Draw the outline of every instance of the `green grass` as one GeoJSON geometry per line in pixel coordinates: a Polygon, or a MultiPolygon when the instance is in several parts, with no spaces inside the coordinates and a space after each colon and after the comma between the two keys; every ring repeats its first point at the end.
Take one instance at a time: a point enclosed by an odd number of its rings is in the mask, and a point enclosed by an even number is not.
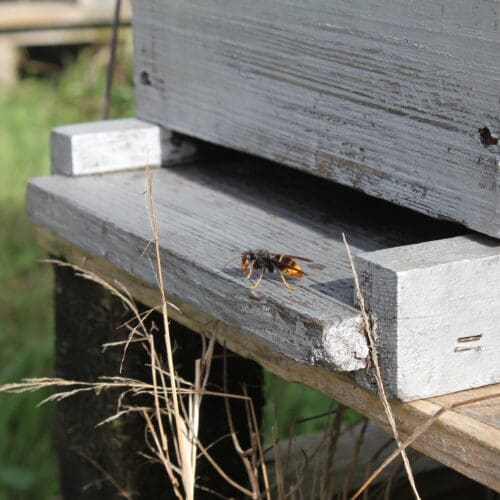
{"type": "MultiPolygon", "coordinates": [[[[53,374],[53,333],[51,272],[49,266],[38,262],[43,256],[35,241],[34,229],[25,214],[24,203],[25,188],[28,177],[49,174],[49,137],[51,128],[61,124],[99,119],[101,111],[104,82],[104,66],[94,68],[95,60],[90,53],[86,53],[62,75],[48,79],[24,79],[11,91],[0,87],[0,384],[17,381],[24,377],[47,376],[53,374]]],[[[52,443],[52,405],[35,408],[45,394],[19,395],[0,394],[0,500],[49,499],[57,492],[57,469],[52,443]]],[[[113,116],[133,116],[133,95],[128,66],[118,71],[113,93],[113,116]]]]}
{"type": "MultiPolygon", "coordinates": [[[[27,377],[52,375],[53,354],[52,281],[50,268],[38,260],[44,256],[35,241],[34,228],[26,217],[24,209],[24,194],[28,178],[49,173],[49,135],[52,127],[65,124],[100,119],[104,81],[104,67],[95,67],[96,58],[87,52],[60,76],[48,79],[24,79],[13,90],[0,89],[0,385],[27,377]]],[[[0,394],[0,500],[51,499],[58,491],[56,462],[52,444],[52,424],[53,407],[49,404],[36,409],[37,403],[43,399],[44,393],[18,395],[0,394]]],[[[287,384],[267,373],[266,382],[267,402],[265,410],[264,436],[269,442],[272,427],[277,418],[280,437],[287,437],[294,421],[311,417],[328,411],[334,407],[329,398],[296,384],[287,384]]],[[[130,62],[118,68],[113,91],[112,116],[133,116],[133,92],[130,79],[131,67],[130,62]]],[[[325,417],[298,425],[295,432],[304,433],[319,430],[325,425],[325,417]]],[[[357,418],[356,413],[346,413],[349,420],[357,418]]]]}
{"type": "MultiPolygon", "coordinates": [[[[308,388],[300,384],[286,382],[270,373],[266,373],[266,384],[265,389],[266,403],[264,409],[263,436],[266,443],[271,443],[271,430],[273,426],[277,427],[277,433],[280,438],[287,438],[294,434],[307,434],[321,431],[325,428],[332,413],[339,405],[320,392],[308,388]]],[[[343,415],[343,423],[347,425],[359,421],[361,417],[355,410],[347,409],[343,415]]]]}

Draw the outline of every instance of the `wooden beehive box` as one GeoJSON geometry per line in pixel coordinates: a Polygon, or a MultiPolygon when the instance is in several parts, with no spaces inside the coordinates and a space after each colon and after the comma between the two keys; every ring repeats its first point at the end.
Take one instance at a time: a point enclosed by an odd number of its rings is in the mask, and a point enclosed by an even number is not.
{"type": "Polygon", "coordinates": [[[83,176],[78,175],[169,163],[178,166],[157,170],[155,176],[161,244],[169,296],[184,313],[174,318],[201,332],[214,328],[239,353],[284,363],[279,372],[300,380],[282,359],[349,373],[367,387],[373,384],[367,367],[368,350],[353,292],[353,279],[341,237],[344,231],[352,245],[367,303],[373,318],[386,387],[391,396],[407,401],[499,382],[500,285],[499,147],[495,142],[500,130],[498,115],[500,44],[497,28],[499,2],[362,0],[310,1],[135,0],[133,22],[134,30],[137,115],[139,119],[65,127],[53,131],[53,177],[31,181],[27,206],[35,221],[78,247],[109,262],[153,287],[157,281],[144,252],[149,240],[149,224],[144,209],[144,173],[135,171],[83,176]],[[306,256],[314,261],[295,292],[288,291],[279,280],[265,280],[257,290],[250,290],[236,265],[227,263],[249,247],[306,256]],[[225,154],[202,159],[207,146],[189,142],[178,133],[252,155],[225,154]]]}
{"type": "Polygon", "coordinates": [[[483,147],[479,130],[486,127],[494,137],[500,136],[499,96],[500,42],[498,1],[436,0],[317,0],[306,2],[291,0],[224,1],[216,0],[135,0],[134,21],[137,116],[184,133],[295,167],[437,218],[450,219],[485,234],[500,238],[500,174],[498,146],[483,147]]]}

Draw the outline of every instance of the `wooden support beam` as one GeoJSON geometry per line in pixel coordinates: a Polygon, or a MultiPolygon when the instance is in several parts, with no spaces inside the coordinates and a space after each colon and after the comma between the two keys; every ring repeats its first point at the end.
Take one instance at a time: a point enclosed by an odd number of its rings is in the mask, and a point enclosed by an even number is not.
{"type": "MultiPolygon", "coordinates": [[[[89,26],[108,26],[112,23],[114,3],[108,1],[92,2],[80,2],[76,3],[46,1],[42,2],[22,1],[5,1],[0,3],[0,33],[13,33],[23,31],[46,29],[65,28],[65,29],[89,26]]],[[[121,15],[121,23],[130,24],[132,16],[132,9],[129,1],[125,1],[123,7],[121,15]]]]}
{"type": "MultiPolygon", "coordinates": [[[[500,384],[424,400],[405,403],[390,401],[401,434],[406,437],[444,407],[458,402],[491,395],[492,399],[450,410],[434,423],[430,429],[413,443],[416,449],[471,478],[500,492],[500,466],[498,459],[500,452],[500,421],[498,416],[500,411],[500,384]]],[[[379,398],[375,393],[360,386],[353,378],[321,367],[305,365],[270,349],[263,341],[251,336],[242,335],[240,331],[186,303],[175,302],[181,312],[171,308],[170,313],[172,319],[195,331],[208,336],[215,335],[220,343],[242,356],[249,357],[271,372],[289,381],[301,383],[320,391],[347,406],[355,409],[389,431],[389,426],[379,398]]],[[[158,288],[146,283],[140,278],[124,271],[106,259],[89,253],[43,229],[38,229],[39,242],[50,254],[60,256],[97,274],[111,283],[121,283],[135,299],[151,307],[156,307],[161,302],[158,288]]]]}

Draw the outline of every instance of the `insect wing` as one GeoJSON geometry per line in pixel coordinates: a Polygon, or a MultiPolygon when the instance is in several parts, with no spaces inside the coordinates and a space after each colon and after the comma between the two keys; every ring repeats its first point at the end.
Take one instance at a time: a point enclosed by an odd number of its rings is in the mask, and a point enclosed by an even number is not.
{"type": "Polygon", "coordinates": [[[301,256],[284,254],[276,254],[275,253],[274,258],[278,259],[282,258],[281,259],[289,258],[293,260],[293,259],[297,259],[306,262],[313,262],[312,259],[306,258],[301,256]]]}
{"type": "MultiPolygon", "coordinates": [[[[302,270],[301,266],[293,258],[301,258],[287,255],[278,255],[273,258],[273,264],[282,272],[288,275],[299,279],[304,278],[305,274],[302,270]]],[[[302,259],[304,260],[311,261],[308,259],[302,259]]]]}

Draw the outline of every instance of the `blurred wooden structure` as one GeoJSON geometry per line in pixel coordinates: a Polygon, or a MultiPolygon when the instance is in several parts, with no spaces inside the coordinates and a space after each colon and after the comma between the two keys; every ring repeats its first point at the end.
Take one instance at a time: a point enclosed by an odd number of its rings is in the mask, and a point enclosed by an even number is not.
{"type": "MultiPolygon", "coordinates": [[[[18,78],[19,51],[23,48],[30,47],[72,45],[95,44],[108,44],[111,34],[110,26],[113,19],[114,2],[106,1],[101,2],[95,1],[81,0],[74,2],[62,2],[52,1],[30,2],[26,1],[16,2],[12,1],[0,2],[0,84],[10,85],[16,82],[18,78]]],[[[131,11],[130,3],[125,1],[122,8],[121,21],[123,25],[120,36],[124,38],[130,35],[131,11]]]]}
{"type": "MultiPolygon", "coordinates": [[[[135,85],[138,118],[59,127],[52,134],[52,176],[29,181],[27,209],[40,230],[40,242],[48,252],[124,284],[136,300],[151,307],[158,303],[157,278],[151,266],[150,225],[144,205],[144,166],[152,166],[160,245],[168,297],[182,312],[171,311],[172,319],[201,335],[214,336],[239,358],[249,358],[283,378],[308,385],[357,410],[387,430],[387,419],[377,396],[361,314],[355,299],[353,277],[341,236],[345,233],[352,249],[376,338],[384,382],[402,435],[406,437],[436,413],[448,408],[413,447],[493,489],[500,490],[499,352],[500,296],[500,197],[498,87],[500,56],[497,0],[422,2],[387,0],[315,0],[306,6],[292,0],[236,1],[222,5],[218,0],[135,0],[134,9],[135,85]],[[250,289],[236,261],[243,251],[258,248],[312,259],[294,293],[269,274],[257,289],[250,289]],[[485,396],[490,399],[452,408],[448,405],[485,396]]],[[[70,280],[67,293],[79,295],[70,280]]]]}

